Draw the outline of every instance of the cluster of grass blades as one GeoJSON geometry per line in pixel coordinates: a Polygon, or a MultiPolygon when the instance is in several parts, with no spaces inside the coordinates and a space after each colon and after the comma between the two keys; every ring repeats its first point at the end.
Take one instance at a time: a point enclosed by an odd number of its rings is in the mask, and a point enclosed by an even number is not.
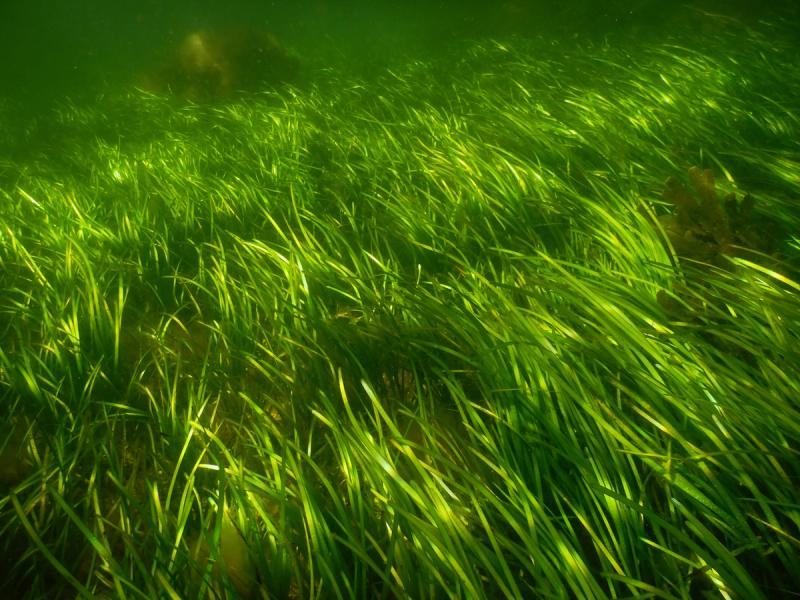
{"type": "Polygon", "coordinates": [[[368,80],[329,72],[305,89],[287,89],[212,106],[177,106],[168,99],[136,93],[81,106],[66,104],[1,142],[11,151],[0,166],[0,589],[6,597],[233,598],[692,598],[777,598],[799,587],[800,285],[795,278],[800,170],[800,86],[791,51],[763,33],[728,24],[691,49],[679,39],[600,47],[521,39],[470,43],[456,55],[398,65],[368,80]],[[672,209],[658,200],[665,180],[697,162],[715,169],[727,191],[746,179],[761,211],[786,234],[768,267],[750,257],[730,257],[724,267],[678,262],[654,215],[672,209]],[[684,308],[679,317],[658,301],[665,293],[684,308]]]}

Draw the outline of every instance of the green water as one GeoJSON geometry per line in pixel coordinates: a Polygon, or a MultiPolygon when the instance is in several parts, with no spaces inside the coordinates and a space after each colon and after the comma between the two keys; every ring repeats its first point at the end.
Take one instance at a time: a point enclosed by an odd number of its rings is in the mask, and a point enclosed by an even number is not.
{"type": "MultiPolygon", "coordinates": [[[[608,37],[655,37],[691,26],[692,3],[639,0],[632,2],[555,2],[551,0],[511,0],[490,5],[480,2],[359,2],[355,0],[303,0],[296,2],[233,2],[222,5],[212,1],[163,3],[153,0],[109,4],[101,2],[36,1],[4,4],[0,26],[0,50],[5,58],[0,66],[3,94],[40,105],[67,95],[86,97],[105,92],[109,87],[127,85],[179,42],[190,31],[245,23],[274,32],[287,46],[293,48],[313,66],[386,64],[404,57],[425,57],[445,53],[452,42],[465,38],[515,35],[530,36],[551,36],[557,39],[602,39],[608,37]]],[[[720,21],[727,14],[751,23],[777,17],[797,18],[797,8],[790,2],[751,3],[707,0],[695,6],[718,15],[720,21]]]]}

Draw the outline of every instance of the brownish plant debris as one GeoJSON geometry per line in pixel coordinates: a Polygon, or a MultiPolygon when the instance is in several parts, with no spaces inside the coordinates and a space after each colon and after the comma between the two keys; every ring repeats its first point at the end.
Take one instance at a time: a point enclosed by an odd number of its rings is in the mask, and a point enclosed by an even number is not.
{"type": "Polygon", "coordinates": [[[703,305],[712,297],[702,290],[709,289],[713,267],[730,271],[733,265],[725,257],[742,257],[771,268],[777,268],[780,259],[771,253],[775,239],[776,224],[764,219],[754,220],[754,199],[748,193],[740,203],[733,192],[721,199],[717,196],[712,170],[690,167],[689,174],[693,193],[675,177],[670,177],[666,182],[662,198],[675,207],[674,213],[659,216],[658,220],[665,233],[672,251],[682,264],[691,264],[701,270],[686,270],[684,283],[676,283],[671,294],[662,289],[658,294],[658,302],[672,316],[690,318],[703,312],[703,305]]]}
{"type": "Polygon", "coordinates": [[[713,175],[710,169],[702,170],[697,167],[690,167],[689,174],[694,191],[693,195],[676,177],[669,177],[662,198],[676,207],[674,214],[662,215],[659,220],[675,253],[680,259],[710,264],[719,265],[723,256],[741,256],[745,254],[769,252],[769,239],[753,225],[754,200],[748,193],[740,203],[733,192],[720,199],[716,192],[713,175]]]}
{"type": "Polygon", "coordinates": [[[200,30],[186,35],[164,63],[143,81],[143,87],[156,92],[170,92],[183,99],[195,101],[224,99],[239,91],[255,91],[296,80],[299,70],[299,60],[284,48],[273,34],[248,27],[237,27],[223,30],[200,30]]]}

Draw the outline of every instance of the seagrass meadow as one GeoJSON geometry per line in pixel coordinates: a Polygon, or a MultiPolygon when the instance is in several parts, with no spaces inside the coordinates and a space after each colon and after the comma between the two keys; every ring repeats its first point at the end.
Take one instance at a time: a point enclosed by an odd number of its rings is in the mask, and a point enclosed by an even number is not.
{"type": "Polygon", "coordinates": [[[21,599],[44,598],[794,598],[800,586],[800,210],[800,76],[796,22],[746,21],[699,13],[680,27],[610,39],[507,35],[456,40],[434,56],[401,56],[382,67],[311,66],[302,81],[214,102],[190,102],[122,86],[89,100],[64,99],[31,119],[10,99],[0,105],[0,596],[21,599]]]}

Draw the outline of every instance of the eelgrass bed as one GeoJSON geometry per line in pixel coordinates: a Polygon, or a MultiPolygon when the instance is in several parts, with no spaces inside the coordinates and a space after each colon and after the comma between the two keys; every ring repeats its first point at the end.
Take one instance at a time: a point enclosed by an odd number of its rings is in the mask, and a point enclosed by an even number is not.
{"type": "Polygon", "coordinates": [[[186,105],[138,92],[61,108],[22,128],[5,109],[0,201],[0,536],[4,597],[273,598],[777,598],[800,588],[800,287],[796,275],[800,189],[800,75],[794,63],[797,53],[769,32],[713,20],[703,37],[608,45],[515,39],[474,42],[436,60],[407,61],[366,79],[324,71],[307,84],[211,105],[186,105]],[[719,192],[750,192],[755,200],[751,226],[770,246],[737,253],[711,239],[713,262],[680,255],[663,225],[676,208],[660,198],[668,176],[684,180],[693,164],[714,171],[719,192]]]}

